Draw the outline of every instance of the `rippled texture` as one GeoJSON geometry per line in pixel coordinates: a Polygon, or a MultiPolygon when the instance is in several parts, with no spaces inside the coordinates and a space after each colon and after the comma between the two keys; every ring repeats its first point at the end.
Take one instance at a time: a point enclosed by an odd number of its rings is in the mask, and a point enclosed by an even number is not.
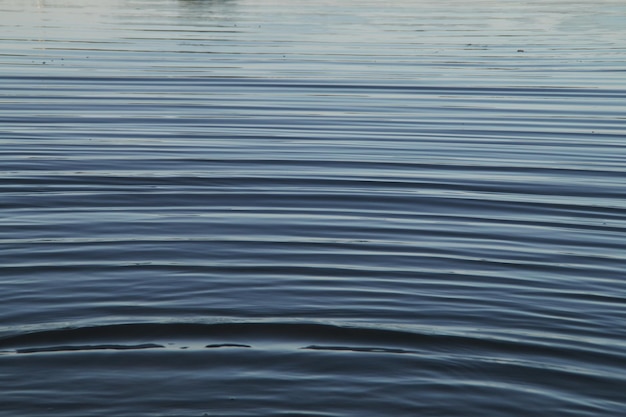
{"type": "Polygon", "coordinates": [[[622,1],[452,1],[196,0],[26,1],[0,0],[0,238],[0,371],[2,416],[207,416],[617,416],[626,414],[626,280],[626,8],[622,1]]]}

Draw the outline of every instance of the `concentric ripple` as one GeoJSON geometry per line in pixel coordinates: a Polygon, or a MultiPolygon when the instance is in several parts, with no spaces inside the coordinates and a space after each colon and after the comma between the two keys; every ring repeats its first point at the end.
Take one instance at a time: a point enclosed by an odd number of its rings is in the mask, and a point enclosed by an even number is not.
{"type": "MultiPolygon", "coordinates": [[[[59,398],[39,397],[52,408],[67,409],[71,402],[78,412],[96,408],[105,412],[126,415],[133,402],[147,403],[139,410],[176,410],[177,415],[194,415],[192,410],[220,411],[230,415],[251,415],[259,409],[280,414],[320,412],[329,415],[354,412],[377,416],[383,407],[402,414],[418,409],[436,409],[451,415],[464,415],[468,409],[459,410],[456,405],[462,403],[472,411],[487,410],[496,414],[515,411],[519,401],[531,398],[530,413],[546,407],[576,408],[578,414],[610,412],[621,399],[614,387],[624,385],[624,378],[611,370],[611,362],[620,360],[619,355],[612,355],[586,342],[543,341],[536,338],[520,340],[453,334],[418,333],[401,330],[332,325],[315,323],[235,322],[207,324],[193,323],[159,323],[128,324],[62,329],[18,334],[0,339],[0,358],[12,370],[22,369],[37,377],[28,382],[28,388],[49,391],[47,387],[60,379],[69,391],[59,398]],[[588,384],[598,402],[584,405],[580,399],[562,395],[581,382],[588,384]],[[135,391],[133,400],[122,398],[103,405],[109,393],[122,388],[135,391]],[[358,400],[349,398],[364,390],[377,393],[358,400]],[[55,362],[55,374],[37,368],[55,362]],[[10,353],[22,354],[7,363],[10,353]],[[145,389],[130,388],[135,384],[144,384],[145,389]],[[450,394],[454,399],[441,403],[450,394]],[[499,399],[505,393],[508,400],[499,399]]],[[[37,407],[10,400],[5,406],[26,409],[36,415],[37,407]]],[[[8,390],[14,394],[20,392],[20,385],[8,390]]]]}

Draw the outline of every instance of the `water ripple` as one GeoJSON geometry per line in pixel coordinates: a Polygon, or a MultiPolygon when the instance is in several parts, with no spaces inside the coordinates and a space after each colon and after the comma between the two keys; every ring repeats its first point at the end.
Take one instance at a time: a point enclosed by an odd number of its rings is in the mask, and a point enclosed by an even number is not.
{"type": "Polygon", "coordinates": [[[380,2],[346,0],[339,3],[294,0],[289,7],[277,1],[119,0],[117,1],[3,2],[0,15],[0,173],[1,246],[0,379],[7,380],[0,415],[131,416],[271,415],[368,416],[390,415],[501,416],[552,415],[575,417],[624,415],[626,382],[619,370],[624,363],[626,188],[624,48],[624,7],[614,0],[595,1],[593,9],[571,0],[496,4],[492,1],[380,2]]]}

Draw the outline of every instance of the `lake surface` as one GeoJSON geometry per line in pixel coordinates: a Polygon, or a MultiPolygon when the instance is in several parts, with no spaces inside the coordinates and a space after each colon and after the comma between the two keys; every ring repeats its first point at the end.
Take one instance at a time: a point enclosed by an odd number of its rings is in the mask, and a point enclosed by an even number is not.
{"type": "Polygon", "coordinates": [[[0,0],[0,289],[0,416],[489,416],[626,416],[626,6],[622,0],[479,1],[171,0],[0,0]]]}

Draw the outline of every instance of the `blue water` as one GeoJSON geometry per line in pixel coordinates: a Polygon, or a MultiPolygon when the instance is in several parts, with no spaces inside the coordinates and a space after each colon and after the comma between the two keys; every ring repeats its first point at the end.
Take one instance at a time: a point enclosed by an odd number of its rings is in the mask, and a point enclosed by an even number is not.
{"type": "Polygon", "coordinates": [[[626,414],[626,234],[626,8],[621,1],[600,0],[591,5],[573,1],[403,1],[197,0],[27,1],[0,1],[0,312],[0,416],[276,416],[618,416],[626,414]]]}

